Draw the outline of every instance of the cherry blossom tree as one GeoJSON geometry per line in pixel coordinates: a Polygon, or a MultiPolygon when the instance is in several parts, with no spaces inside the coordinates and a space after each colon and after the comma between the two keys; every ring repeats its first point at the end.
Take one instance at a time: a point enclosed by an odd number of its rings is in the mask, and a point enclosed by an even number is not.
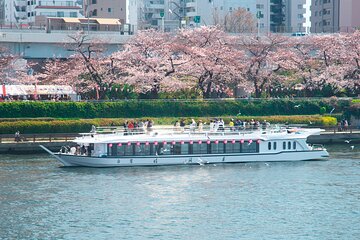
{"type": "Polygon", "coordinates": [[[102,45],[104,43],[97,41],[90,41],[87,36],[81,33],[69,37],[74,41],[64,47],[75,53],[67,59],[49,59],[44,66],[42,72],[35,75],[36,80],[44,83],[65,84],[70,85],[79,92],[86,93],[93,92],[96,99],[104,99],[108,90],[112,88],[113,85],[121,82],[123,74],[119,68],[115,67],[114,63],[114,59],[103,54],[104,49],[102,45]]]}
{"type": "Polygon", "coordinates": [[[217,25],[226,32],[235,33],[251,33],[256,32],[256,20],[255,16],[244,8],[240,8],[233,11],[228,12],[224,15],[218,10],[214,10],[213,15],[214,25],[217,25]]]}
{"type": "Polygon", "coordinates": [[[176,43],[180,46],[178,55],[179,53],[187,63],[180,66],[181,68],[178,72],[178,77],[188,79],[195,82],[197,88],[202,94],[203,98],[209,98],[212,92],[220,90],[224,92],[232,82],[236,64],[236,60],[242,53],[233,48],[234,39],[217,27],[199,27],[201,28],[189,29],[181,29],[176,37],[176,43]]]}
{"type": "Polygon", "coordinates": [[[255,97],[259,98],[263,90],[271,86],[274,80],[281,81],[286,80],[282,76],[278,74],[282,70],[292,69],[290,63],[288,60],[288,51],[287,51],[289,42],[288,38],[280,35],[270,35],[261,37],[253,36],[240,36],[238,39],[238,48],[243,52],[242,57],[237,58],[238,60],[240,79],[245,79],[249,83],[244,85],[246,89],[255,91],[255,97]],[[252,85],[251,89],[249,89],[249,85],[252,85]]]}
{"type": "Polygon", "coordinates": [[[4,79],[6,81],[10,80],[9,77],[9,72],[12,71],[12,66],[13,62],[17,59],[17,57],[9,53],[8,49],[4,47],[0,46],[0,73],[4,83],[4,79]]]}
{"type": "Polygon", "coordinates": [[[136,92],[148,94],[153,98],[158,98],[159,91],[173,91],[190,87],[187,81],[180,81],[176,74],[180,65],[187,63],[179,53],[179,45],[175,42],[175,38],[168,33],[160,32],[152,29],[141,31],[135,36],[125,45],[123,50],[112,55],[115,61],[116,66],[120,65],[126,68],[127,75],[126,82],[135,87],[136,92]]]}

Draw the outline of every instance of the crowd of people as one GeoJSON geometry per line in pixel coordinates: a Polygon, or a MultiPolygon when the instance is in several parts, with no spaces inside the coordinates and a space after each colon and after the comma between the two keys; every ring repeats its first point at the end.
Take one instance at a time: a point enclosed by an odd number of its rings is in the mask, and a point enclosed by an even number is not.
{"type": "MultiPolygon", "coordinates": [[[[251,119],[250,121],[237,119],[236,120],[232,119],[226,124],[222,118],[216,118],[211,120],[207,129],[211,132],[215,132],[232,131],[246,130],[265,129],[270,127],[270,123],[265,120],[261,122],[257,120],[251,119]]],[[[191,119],[191,123],[188,126],[189,132],[202,132],[204,129],[204,125],[206,125],[206,121],[204,124],[202,120],[200,120],[197,122],[193,119],[191,119]]],[[[178,120],[174,123],[174,132],[184,132],[187,127],[186,120],[182,119],[178,120]]]]}
{"type": "Polygon", "coordinates": [[[145,121],[140,120],[136,121],[128,121],[124,122],[123,126],[124,128],[124,133],[125,135],[129,134],[138,133],[147,133],[152,131],[153,125],[154,124],[152,120],[148,119],[145,121]]]}

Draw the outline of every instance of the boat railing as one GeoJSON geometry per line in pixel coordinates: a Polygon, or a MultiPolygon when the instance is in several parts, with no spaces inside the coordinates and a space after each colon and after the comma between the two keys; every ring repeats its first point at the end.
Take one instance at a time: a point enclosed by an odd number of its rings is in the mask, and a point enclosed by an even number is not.
{"type": "Polygon", "coordinates": [[[217,136],[234,135],[260,134],[264,135],[272,133],[279,133],[284,132],[289,129],[282,127],[277,126],[265,128],[255,128],[225,127],[216,129],[212,129],[208,126],[204,126],[202,129],[197,128],[193,128],[188,126],[184,127],[164,126],[156,126],[149,128],[138,128],[128,129],[123,127],[113,126],[108,127],[97,127],[89,133],[85,133],[81,134],[82,136],[98,134],[107,134],[130,135],[142,135],[140,134],[155,135],[159,134],[182,135],[186,134],[189,135],[194,135],[217,136]]]}

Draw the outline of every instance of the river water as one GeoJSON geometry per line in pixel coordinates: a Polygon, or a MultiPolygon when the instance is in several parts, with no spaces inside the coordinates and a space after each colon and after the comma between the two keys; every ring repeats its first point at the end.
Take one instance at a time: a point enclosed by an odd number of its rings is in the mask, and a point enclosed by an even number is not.
{"type": "Polygon", "coordinates": [[[348,145],[328,145],[331,157],[328,161],[265,163],[169,167],[111,168],[106,169],[84,168],[61,168],[57,162],[45,154],[37,155],[0,155],[0,239],[275,239],[335,239],[360,239],[360,143],[352,151],[348,145]]]}

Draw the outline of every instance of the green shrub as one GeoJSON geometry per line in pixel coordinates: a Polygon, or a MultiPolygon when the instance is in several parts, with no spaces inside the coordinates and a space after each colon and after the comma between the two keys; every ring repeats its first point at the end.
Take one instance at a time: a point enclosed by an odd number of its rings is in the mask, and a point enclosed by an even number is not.
{"type": "Polygon", "coordinates": [[[241,100],[220,100],[208,101],[200,100],[196,101],[156,100],[140,101],[136,100],[112,102],[101,102],[97,103],[89,102],[4,102],[0,103],[0,116],[3,118],[37,118],[41,117],[50,118],[81,118],[85,119],[98,118],[129,118],[152,117],[190,117],[195,116],[202,117],[225,116],[235,116],[240,113],[243,116],[289,115],[311,115],[320,113],[320,108],[324,107],[328,111],[332,109],[329,101],[313,100],[268,99],[260,100],[253,100],[243,99],[241,100]]]}

